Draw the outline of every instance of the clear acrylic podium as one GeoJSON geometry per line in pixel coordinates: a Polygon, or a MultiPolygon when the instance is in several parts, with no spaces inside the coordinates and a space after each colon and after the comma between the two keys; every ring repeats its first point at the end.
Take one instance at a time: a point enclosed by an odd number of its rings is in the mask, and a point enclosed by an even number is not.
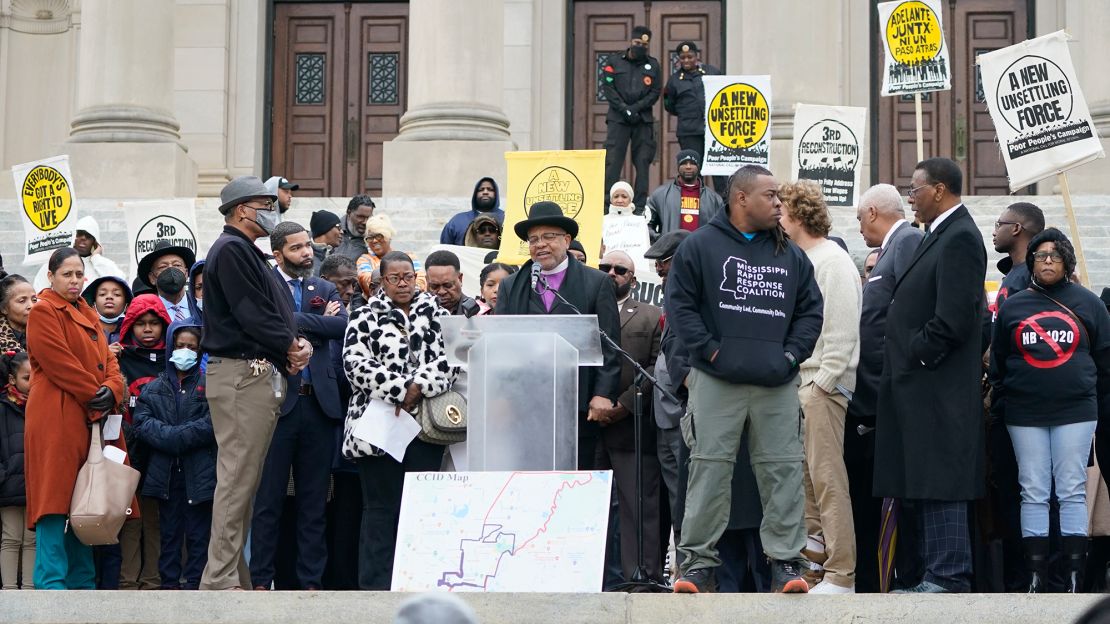
{"type": "Polygon", "coordinates": [[[578,367],[583,366],[601,366],[603,358],[597,319],[594,315],[510,315],[473,317],[451,316],[441,318],[449,364],[466,368],[468,403],[467,461],[469,471],[576,470],[578,449],[578,367]]]}

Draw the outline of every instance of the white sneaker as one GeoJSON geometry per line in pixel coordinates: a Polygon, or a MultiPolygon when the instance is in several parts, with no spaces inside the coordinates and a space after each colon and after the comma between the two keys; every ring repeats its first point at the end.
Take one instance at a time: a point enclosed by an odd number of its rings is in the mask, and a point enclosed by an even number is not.
{"type": "Polygon", "coordinates": [[[809,594],[854,594],[855,590],[854,585],[850,587],[846,588],[836,585],[827,580],[823,580],[809,590],[809,594]]]}

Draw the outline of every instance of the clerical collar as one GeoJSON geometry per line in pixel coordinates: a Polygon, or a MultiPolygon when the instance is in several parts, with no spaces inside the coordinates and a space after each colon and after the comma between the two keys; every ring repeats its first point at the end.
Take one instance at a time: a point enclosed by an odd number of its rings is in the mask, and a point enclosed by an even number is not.
{"type": "Polygon", "coordinates": [[[569,254],[561,263],[551,270],[542,270],[539,272],[543,275],[552,275],[556,274],[561,273],[567,270],[569,263],[569,254]]]}

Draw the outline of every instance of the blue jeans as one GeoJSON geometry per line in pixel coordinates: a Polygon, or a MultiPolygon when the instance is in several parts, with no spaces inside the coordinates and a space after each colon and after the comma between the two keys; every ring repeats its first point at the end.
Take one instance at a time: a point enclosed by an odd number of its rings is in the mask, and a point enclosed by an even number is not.
{"type": "Polygon", "coordinates": [[[1022,490],[1021,525],[1023,537],[1043,537],[1049,535],[1049,500],[1053,484],[1059,503],[1061,536],[1087,536],[1088,518],[1086,500],[1087,462],[1096,425],[1094,421],[1059,426],[1045,427],[1007,426],[1017,459],[1020,485],[1022,490]]]}

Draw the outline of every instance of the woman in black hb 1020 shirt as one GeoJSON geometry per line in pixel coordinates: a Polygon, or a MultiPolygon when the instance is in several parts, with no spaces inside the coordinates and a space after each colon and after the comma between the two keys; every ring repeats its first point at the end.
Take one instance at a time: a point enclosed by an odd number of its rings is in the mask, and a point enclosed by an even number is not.
{"type": "Polygon", "coordinates": [[[1071,242],[1061,231],[1050,227],[1031,240],[1026,261],[1032,273],[1032,287],[1011,295],[1000,309],[994,329],[991,375],[993,390],[992,410],[1005,421],[1017,457],[1022,494],[1021,525],[1028,566],[1031,572],[1030,593],[1044,592],[1043,580],[1048,559],[1049,498],[1054,484],[1059,503],[1062,546],[1067,573],[1065,584],[1068,592],[1079,591],[1087,546],[1086,468],[1101,403],[1110,407],[1106,380],[1110,371],[1110,313],[1095,294],[1070,279],[1077,262],[1071,242]]]}

